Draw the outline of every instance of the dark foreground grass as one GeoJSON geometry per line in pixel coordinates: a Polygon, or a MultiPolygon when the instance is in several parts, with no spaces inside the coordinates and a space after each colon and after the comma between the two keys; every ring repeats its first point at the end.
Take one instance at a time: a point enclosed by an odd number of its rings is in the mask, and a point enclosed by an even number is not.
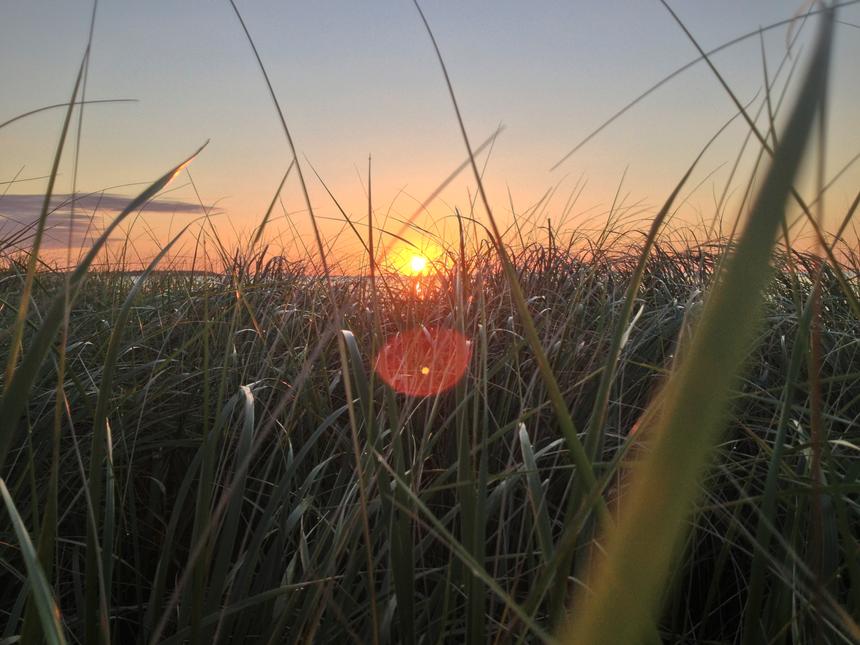
{"type": "MultiPolygon", "coordinates": [[[[335,280],[334,294],[353,337],[356,403],[351,421],[331,325],[334,310],[326,281],[282,260],[228,264],[223,276],[166,271],[148,276],[121,327],[116,322],[136,277],[119,271],[92,274],[70,313],[60,434],[56,547],[50,579],[68,640],[85,640],[87,523],[96,521],[103,550],[100,576],[105,628],[115,642],[147,642],[162,621],[167,642],[259,642],[368,640],[373,632],[373,597],[382,641],[460,642],[472,629],[468,605],[479,598],[481,638],[505,641],[551,631],[549,598],[533,594],[559,543],[573,474],[542,382],[512,309],[508,284],[489,245],[424,283],[418,299],[413,279],[381,275],[373,299],[368,278],[335,280]],[[469,374],[456,389],[435,397],[413,398],[393,393],[370,376],[371,354],[385,338],[420,325],[461,328],[473,342],[469,374]],[[91,516],[87,499],[93,427],[103,396],[109,420],[106,457],[96,470],[106,484],[102,505],[91,516]],[[375,584],[369,584],[350,424],[358,425],[375,584]],[[112,334],[117,340],[110,393],[101,392],[112,334]],[[198,519],[220,509],[204,538],[198,519]]],[[[860,465],[860,327],[833,272],[824,264],[821,276],[821,416],[825,433],[819,486],[812,477],[809,365],[789,370],[793,350],[808,334],[801,321],[820,263],[812,254],[777,255],[777,275],[766,291],[764,317],[741,384],[733,391],[730,421],[699,491],[690,531],[663,595],[658,631],[666,641],[735,641],[741,630],[769,466],[781,432],[775,499],[764,562],[763,630],[780,642],[849,639],[833,607],[860,611],[857,574],[858,501],[860,465]]],[[[609,396],[602,449],[594,463],[612,510],[625,495],[628,464],[648,448],[648,429],[633,433],[688,337],[726,248],[722,245],[656,246],[647,262],[609,396]]],[[[587,425],[639,250],[591,247],[572,237],[572,245],[532,246],[512,255],[540,338],[577,427],[587,425]]],[[[24,525],[38,536],[48,494],[57,389],[57,354],[52,355],[35,381],[3,478],[24,525]]],[[[20,633],[31,579],[17,537],[3,528],[0,595],[4,639],[20,633]]],[[[2,280],[3,328],[12,326],[22,277],[10,269],[2,280]]],[[[32,308],[39,313],[65,278],[44,273],[37,282],[32,308]]],[[[846,255],[843,271],[857,290],[858,258],[846,255]]],[[[588,541],[581,542],[576,560],[588,560],[588,541]]]]}

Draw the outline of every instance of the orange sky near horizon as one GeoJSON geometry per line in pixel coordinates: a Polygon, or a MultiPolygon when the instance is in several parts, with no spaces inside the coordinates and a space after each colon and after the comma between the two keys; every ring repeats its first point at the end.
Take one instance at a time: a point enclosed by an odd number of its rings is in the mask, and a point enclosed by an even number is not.
{"type": "MultiPolygon", "coordinates": [[[[702,146],[735,113],[732,103],[711,71],[700,62],[649,96],[554,170],[550,170],[572,147],[620,107],[697,55],[694,48],[660,4],[615,1],[577,4],[551,0],[529,8],[515,2],[451,4],[432,0],[423,4],[444,54],[474,148],[504,125],[504,130],[478,157],[493,211],[503,228],[517,218],[529,236],[545,239],[548,218],[555,228],[601,229],[613,204],[632,231],[644,229],[702,146]]],[[[86,89],[87,99],[133,98],[136,102],[87,106],[80,122],[76,112],[54,193],[107,193],[102,201],[82,201],[72,226],[64,208],[53,219],[44,256],[62,265],[70,227],[79,246],[141,188],[210,138],[210,144],[173,183],[157,206],[129,220],[108,253],[114,258],[125,250],[128,264],[143,264],[181,228],[190,225],[171,258],[178,267],[193,257],[201,228],[208,233],[207,252],[216,247],[212,231],[229,251],[251,238],[292,158],[263,80],[229,5],[193,0],[169,12],[153,4],[99,6],[86,89]],[[78,123],[81,127],[79,154],[74,154],[78,123]]],[[[382,2],[359,6],[346,2],[290,7],[271,1],[239,4],[273,82],[296,143],[311,202],[333,263],[344,268],[366,261],[361,244],[340,209],[366,238],[368,155],[372,155],[372,189],[375,223],[416,245],[453,246],[458,232],[455,210],[476,220],[471,235],[488,221],[470,167],[462,171],[424,210],[420,206],[467,156],[432,47],[410,3],[382,2]]],[[[0,77],[7,91],[0,93],[0,122],[34,108],[68,100],[88,29],[90,3],[37,1],[10,6],[0,29],[0,77]]],[[[842,8],[834,58],[826,166],[828,179],[842,172],[825,197],[825,222],[831,231],[838,225],[860,187],[860,170],[852,161],[860,150],[855,61],[860,58],[860,4],[842,8]]],[[[0,233],[32,220],[44,190],[64,113],[53,109],[0,129],[0,233]]],[[[800,29],[791,57],[782,65],[788,39],[798,33],[783,26],[729,48],[713,59],[753,115],[764,106],[762,48],[777,102],[796,59],[799,63],[786,93],[788,106],[814,32],[813,19],[800,29]]],[[[675,225],[698,234],[711,223],[749,129],[737,118],[708,151],[682,193],[675,225]]],[[[791,17],[803,3],[678,3],[677,11],[705,48],[712,48],[760,26],[791,17]]],[[[316,243],[295,170],[274,206],[265,239],[270,252],[299,260],[315,254],[316,243]]],[[[759,150],[748,145],[721,208],[727,228],[736,217],[759,150]]],[[[816,191],[807,167],[797,187],[810,203],[816,191]]],[[[376,240],[403,254],[398,237],[380,232],[376,240]]],[[[845,235],[856,241],[856,229],[849,227],[845,235]]]]}

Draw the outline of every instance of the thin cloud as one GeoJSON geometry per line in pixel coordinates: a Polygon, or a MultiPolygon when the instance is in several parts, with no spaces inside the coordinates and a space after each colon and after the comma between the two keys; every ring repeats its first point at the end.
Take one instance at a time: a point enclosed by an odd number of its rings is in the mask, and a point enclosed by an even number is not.
{"type": "MultiPolygon", "coordinates": [[[[52,197],[43,243],[45,249],[66,247],[71,236],[73,246],[83,245],[101,232],[105,223],[127,206],[132,201],[129,197],[111,193],[77,194],[57,194],[52,197]]],[[[44,194],[9,194],[0,198],[0,240],[21,237],[20,247],[29,246],[30,235],[26,233],[33,230],[42,210],[44,194]]],[[[199,204],[177,200],[156,199],[151,201],[142,209],[144,213],[202,214],[203,210],[199,204]]],[[[210,214],[218,213],[218,209],[209,208],[210,214]]]]}

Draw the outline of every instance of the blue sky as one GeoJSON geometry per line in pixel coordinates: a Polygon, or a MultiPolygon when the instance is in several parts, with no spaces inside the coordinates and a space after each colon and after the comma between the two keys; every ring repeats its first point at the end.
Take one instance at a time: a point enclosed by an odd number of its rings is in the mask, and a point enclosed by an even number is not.
{"type": "MultiPolygon", "coordinates": [[[[422,3],[448,65],[471,137],[475,144],[505,124],[488,165],[486,181],[499,214],[509,213],[508,189],[519,212],[559,182],[559,209],[580,176],[588,180],[576,212],[597,213],[608,208],[624,170],[627,200],[656,209],[704,143],[732,113],[732,104],[710,71],[701,63],[656,93],[552,172],[549,168],[604,118],[673,69],[695,57],[695,49],[657,1],[517,2],[427,2],[422,3]]],[[[153,179],[208,138],[212,142],[190,169],[203,201],[219,205],[218,225],[227,239],[236,231],[249,231],[262,215],[291,157],[261,76],[229,3],[211,0],[100,3],[86,93],[89,98],[135,98],[137,103],[88,107],[84,115],[78,189],[86,191],[153,179]]],[[[464,158],[464,149],[433,50],[412,3],[404,0],[302,2],[238,1],[270,74],[306,168],[305,155],[349,212],[364,217],[367,155],[373,155],[375,206],[405,216],[464,158]]],[[[91,3],[33,0],[5,4],[0,22],[0,121],[27,110],[68,99],[86,39],[91,3]]],[[[771,0],[756,2],[690,0],[672,4],[705,49],[794,14],[803,3],[771,0]]],[[[845,24],[838,26],[831,103],[830,169],[834,171],[860,151],[856,62],[860,57],[860,29],[845,24]]],[[[63,114],[53,110],[0,130],[0,181],[47,174],[63,114]]],[[[714,173],[688,201],[691,217],[708,215],[746,131],[740,122],[731,128],[706,157],[691,185],[714,173]]],[[[763,82],[758,39],[752,39],[713,58],[742,101],[751,99],[763,82]]],[[[444,227],[453,205],[468,211],[471,178],[465,173],[422,218],[422,225],[444,227]]],[[[832,189],[828,214],[834,221],[855,195],[860,177],[854,168],[832,189]]],[[[139,240],[161,239],[194,214],[179,210],[174,217],[154,212],[139,240]]],[[[766,33],[765,44],[771,74],[784,54],[788,30],[782,27],[766,33]]],[[[313,205],[324,218],[338,215],[318,182],[310,180],[313,205]]],[[[284,192],[284,205],[290,213],[304,208],[293,180],[284,192]]],[[[71,155],[67,155],[57,191],[71,192],[71,155]]],[[[15,183],[8,192],[38,194],[45,182],[15,183]]],[[[799,37],[797,54],[808,51],[815,25],[809,23],[799,37]]],[[[196,195],[183,181],[170,198],[195,203],[196,195]]],[[[843,9],[840,19],[860,25],[860,4],[843,9]]],[[[294,214],[298,234],[310,234],[303,213],[294,214]]],[[[341,224],[327,222],[326,233],[333,236],[341,224]]],[[[292,244],[292,228],[285,227],[284,245],[292,244]]]]}

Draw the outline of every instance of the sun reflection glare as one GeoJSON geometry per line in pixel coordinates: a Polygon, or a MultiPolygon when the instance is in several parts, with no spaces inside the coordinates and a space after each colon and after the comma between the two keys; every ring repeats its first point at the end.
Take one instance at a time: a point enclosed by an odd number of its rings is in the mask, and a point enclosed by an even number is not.
{"type": "Polygon", "coordinates": [[[454,386],[466,373],[471,355],[471,345],[465,337],[455,330],[432,327],[422,327],[404,332],[400,332],[386,342],[377,355],[374,369],[384,381],[396,391],[413,396],[427,396],[440,393],[454,386]]]}

